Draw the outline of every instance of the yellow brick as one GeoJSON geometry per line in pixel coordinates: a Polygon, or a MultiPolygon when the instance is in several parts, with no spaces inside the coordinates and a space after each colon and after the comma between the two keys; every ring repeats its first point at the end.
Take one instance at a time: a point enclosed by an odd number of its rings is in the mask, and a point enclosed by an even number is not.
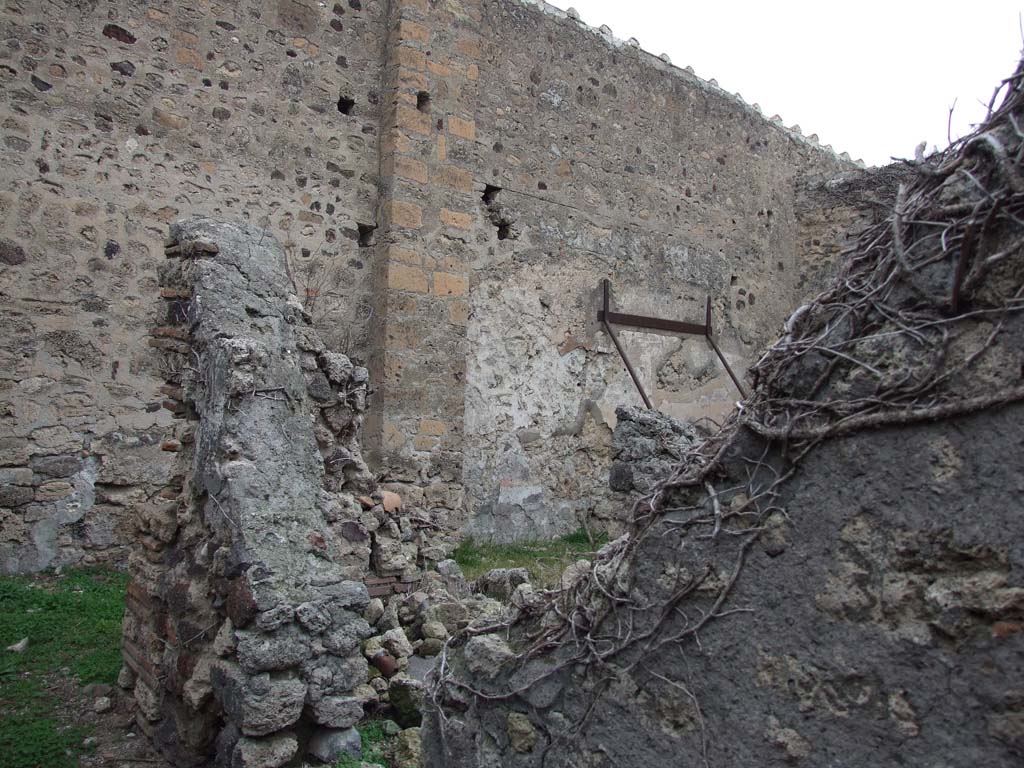
{"type": "Polygon", "coordinates": [[[405,46],[399,45],[396,52],[397,58],[397,62],[400,67],[407,67],[411,69],[421,71],[425,70],[426,64],[426,57],[424,53],[405,46]]]}
{"type": "Polygon", "coordinates": [[[175,52],[175,59],[177,63],[185,66],[189,66],[197,70],[202,70],[204,66],[204,61],[202,56],[197,50],[190,48],[178,48],[175,52]]]}
{"type": "Polygon", "coordinates": [[[147,11],[147,15],[150,20],[158,24],[166,24],[170,18],[168,13],[152,8],[147,11]]]}
{"type": "Polygon", "coordinates": [[[471,120],[467,120],[454,116],[450,116],[448,122],[448,129],[451,134],[468,140],[475,140],[476,136],[475,131],[475,122],[471,120]]]}
{"type": "Polygon", "coordinates": [[[396,109],[396,116],[395,123],[397,127],[422,134],[429,135],[431,131],[430,116],[419,111],[413,107],[400,104],[396,109]]]}
{"type": "Polygon", "coordinates": [[[386,155],[398,153],[403,154],[410,152],[412,148],[410,140],[403,132],[396,128],[387,133],[381,140],[381,152],[386,155]]]}
{"type": "Polygon", "coordinates": [[[394,160],[394,174],[399,177],[417,182],[424,185],[427,181],[428,175],[428,170],[426,164],[415,159],[403,156],[396,156],[394,160]]]}
{"type": "Polygon", "coordinates": [[[394,5],[396,10],[401,11],[409,9],[424,11],[429,10],[427,0],[394,0],[394,5]]]}
{"type": "Polygon", "coordinates": [[[176,28],[172,34],[173,39],[185,46],[194,47],[198,45],[200,41],[199,37],[192,33],[176,28]]]}
{"type": "Polygon", "coordinates": [[[428,275],[420,269],[397,263],[393,263],[388,265],[388,285],[389,289],[423,293],[428,293],[428,275]]]}
{"type": "Polygon", "coordinates": [[[437,141],[437,157],[439,161],[445,161],[447,157],[447,138],[443,135],[439,135],[437,141]]]}
{"type": "Polygon", "coordinates": [[[405,436],[400,428],[392,422],[386,421],[383,428],[383,445],[385,450],[397,452],[403,448],[407,441],[405,436]]]}
{"type": "Polygon", "coordinates": [[[422,419],[419,426],[420,433],[426,435],[439,436],[443,435],[446,429],[446,425],[444,422],[434,419],[422,419]]]}
{"type": "Polygon", "coordinates": [[[399,23],[398,34],[400,40],[411,40],[423,43],[428,43],[430,39],[430,32],[426,27],[413,21],[406,19],[401,19],[399,23]]]}
{"type": "Polygon", "coordinates": [[[445,225],[464,230],[470,229],[472,225],[472,218],[470,214],[451,210],[443,207],[440,212],[440,219],[445,225]]]}
{"type": "Polygon", "coordinates": [[[451,67],[445,64],[431,60],[427,62],[427,69],[433,74],[439,77],[449,77],[452,73],[451,67]]]}
{"type": "Polygon", "coordinates": [[[419,451],[430,451],[438,445],[439,440],[435,437],[419,435],[414,438],[414,448],[419,451]]]}
{"type": "Polygon", "coordinates": [[[473,37],[474,38],[465,37],[456,42],[456,50],[465,57],[472,59],[481,59],[481,48],[479,38],[473,37]]]}
{"type": "Polygon", "coordinates": [[[462,327],[468,325],[469,311],[469,306],[468,302],[461,300],[452,300],[449,305],[449,321],[451,325],[462,327]]]}
{"type": "Polygon", "coordinates": [[[437,170],[434,182],[464,192],[471,192],[473,188],[473,182],[471,174],[466,170],[453,166],[445,166],[437,170]]]}
{"type": "Polygon", "coordinates": [[[400,330],[389,331],[387,342],[388,349],[397,349],[412,350],[421,349],[423,344],[423,336],[407,326],[403,326],[400,330]]]}
{"type": "MultiPolygon", "coordinates": [[[[400,88],[406,88],[417,91],[429,89],[429,82],[426,76],[418,72],[403,67],[399,67],[398,72],[398,83],[400,88]]],[[[411,101],[415,102],[415,96],[413,96],[411,101]]]]}
{"type": "Polygon", "coordinates": [[[433,276],[434,288],[434,292],[439,295],[464,295],[468,293],[468,279],[466,276],[442,272],[434,272],[433,276]]]}
{"type": "Polygon", "coordinates": [[[386,385],[398,385],[401,381],[404,369],[404,363],[399,355],[388,352],[386,352],[383,368],[383,380],[386,385]]]}
{"type": "Polygon", "coordinates": [[[396,246],[391,246],[388,251],[388,258],[393,261],[403,262],[404,263],[417,265],[421,263],[421,259],[420,254],[410,250],[396,246]]]}
{"type": "Polygon", "coordinates": [[[468,65],[466,75],[469,80],[474,81],[478,80],[479,76],[479,68],[476,63],[468,65]]]}
{"type": "Polygon", "coordinates": [[[419,229],[422,225],[422,209],[416,204],[400,201],[390,201],[388,208],[392,225],[412,229],[419,229]]]}

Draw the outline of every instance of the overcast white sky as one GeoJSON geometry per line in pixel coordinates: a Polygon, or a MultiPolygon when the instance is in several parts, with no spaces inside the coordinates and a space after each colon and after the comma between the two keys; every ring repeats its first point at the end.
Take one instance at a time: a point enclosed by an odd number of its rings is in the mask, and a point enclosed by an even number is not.
{"type": "Polygon", "coordinates": [[[740,93],[748,103],[758,103],[767,117],[778,113],[787,125],[799,124],[805,136],[816,132],[821,142],[872,164],[885,164],[891,156],[912,157],[919,142],[946,147],[948,110],[955,100],[952,137],[957,138],[983,117],[995,85],[1014,70],[1022,48],[1020,20],[1024,0],[934,0],[927,2],[900,0],[791,1],[681,0],[548,0],[560,8],[574,7],[590,26],[608,25],[619,39],[637,38],[644,49],[656,54],[667,53],[677,67],[692,66],[700,78],[715,79],[727,91],[740,93]]]}

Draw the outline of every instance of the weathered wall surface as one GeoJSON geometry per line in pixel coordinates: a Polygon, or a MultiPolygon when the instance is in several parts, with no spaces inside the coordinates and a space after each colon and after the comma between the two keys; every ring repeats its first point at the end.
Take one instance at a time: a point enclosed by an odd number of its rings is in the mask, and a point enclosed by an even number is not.
{"type": "Polygon", "coordinates": [[[133,553],[124,630],[125,672],[139,706],[136,722],[174,765],[217,764],[246,768],[273,768],[324,743],[360,744],[354,728],[374,692],[365,685],[367,668],[358,643],[372,632],[359,613],[371,599],[363,580],[389,528],[374,522],[374,483],[362,460],[359,441],[368,386],[367,371],[342,354],[327,352],[292,290],[281,246],[261,229],[197,218],[175,223],[160,276],[160,300],[168,315],[153,335],[170,370],[166,386],[180,420],[164,447],[179,458],[153,510],[137,509],[140,544],[133,553]]]}
{"type": "Polygon", "coordinates": [[[155,320],[151,300],[168,222],[180,215],[206,213],[247,220],[275,235],[288,251],[295,280],[317,318],[339,331],[327,335],[332,347],[365,356],[372,249],[359,247],[360,225],[376,224],[383,4],[374,0],[325,4],[270,0],[235,3],[93,2],[8,2],[0,14],[0,103],[2,184],[0,206],[0,569],[12,571],[123,556],[130,508],[152,501],[169,466],[157,447],[169,416],[162,410],[157,361],[145,342],[155,320]]]}
{"type": "MultiPolygon", "coordinates": [[[[711,766],[785,765],[818,766],[849,765],[1016,766],[1024,753],[1024,708],[1018,671],[1024,655],[1021,612],[1024,607],[1024,551],[1018,538],[1001,534],[1020,527],[1020,510],[1005,494],[1024,483],[1020,467],[1001,458],[1023,450],[1024,408],[1015,407],[942,425],[889,430],[831,442],[802,472],[784,502],[788,521],[751,549],[730,604],[746,611],[711,623],[699,633],[700,646],[673,643],[644,654],[613,657],[622,674],[558,675],[532,688],[522,699],[452,714],[447,753],[432,735],[427,766],[538,765],[548,745],[547,764],[622,766],[661,765],[670,754],[679,765],[701,765],[704,749],[711,766]],[[594,699],[598,704],[582,729],[576,726],[594,699]],[[470,722],[473,738],[456,721],[470,722]]],[[[650,542],[637,561],[655,564],[630,575],[631,590],[648,598],[673,583],[681,569],[699,567],[685,552],[694,550],[666,532],[664,540],[650,542]]],[[[502,655],[487,656],[482,645],[465,652],[474,676],[468,683],[490,693],[504,689],[505,675],[490,681],[484,667],[502,662],[502,655]]],[[[729,571],[717,570],[692,598],[706,612],[729,571]]],[[[512,678],[518,685],[552,667],[544,657],[512,678]]],[[[744,455],[755,456],[764,448],[751,444],[744,455]]],[[[692,620],[701,615],[683,605],[692,620]]]]}
{"type": "MultiPolygon", "coordinates": [[[[559,534],[576,527],[581,517],[617,515],[619,504],[606,493],[610,440],[617,405],[642,403],[616,351],[596,322],[600,279],[610,277],[619,311],[702,322],[705,298],[711,296],[719,346],[740,373],[777,333],[785,316],[810,293],[812,266],[802,236],[796,194],[809,177],[827,178],[851,167],[831,153],[775,125],[739,99],[628,44],[618,44],[568,18],[522,4],[493,2],[482,5],[480,79],[476,82],[475,135],[470,165],[478,189],[491,184],[490,202],[478,200],[467,338],[465,480],[472,518],[468,530],[475,535],[503,540],[559,534]]],[[[705,340],[621,330],[619,334],[657,409],[678,418],[722,417],[740,397],[705,340]]],[[[814,236],[832,245],[831,232],[814,236]]],[[[820,214],[823,221],[835,220],[831,211],[820,214]]],[[[863,212],[850,205],[851,218],[863,212]]]]}
{"type": "MultiPolygon", "coordinates": [[[[504,624],[468,629],[452,639],[432,690],[433,715],[425,721],[426,766],[476,766],[835,765],[1017,766],[1024,755],[1024,704],[1019,671],[1024,660],[1024,548],[1020,539],[1022,466],[1014,459],[1024,447],[1024,301],[1024,183],[1021,176],[1024,61],[1005,83],[1006,99],[975,134],[907,171],[887,219],[861,233],[829,286],[791,315],[780,338],[752,366],[753,391],[722,428],[693,443],[634,509],[627,532],[600,550],[593,561],[565,569],[561,590],[523,600],[519,614],[504,624]]],[[[652,419],[619,432],[630,474],[642,476],[657,456],[658,430],[670,441],[679,431],[652,419]]]]}
{"type": "MultiPolygon", "coordinates": [[[[835,223],[862,216],[862,208],[798,195],[808,179],[827,179],[850,164],[697,77],[542,5],[511,0],[346,0],[335,3],[265,0],[230,5],[96,2],[9,3],[0,17],[4,188],[0,195],[0,288],[5,322],[0,379],[0,560],[5,571],[122,557],[129,509],[152,501],[167,466],[157,444],[169,417],[161,409],[159,361],[145,345],[153,311],[141,297],[153,287],[167,221],[199,213],[247,220],[283,243],[295,285],[329,346],[370,365],[375,383],[368,423],[368,458],[384,480],[443,528],[459,527],[469,514],[473,535],[504,539],[552,535],[575,527],[579,515],[610,516],[616,505],[593,488],[605,488],[615,407],[637,399],[620,361],[594,321],[598,280],[610,276],[621,309],[697,318],[710,294],[722,348],[740,369],[814,283],[819,258],[830,259],[835,223]]],[[[736,397],[703,340],[621,333],[660,409],[677,416],[720,415],[736,397]]]]}

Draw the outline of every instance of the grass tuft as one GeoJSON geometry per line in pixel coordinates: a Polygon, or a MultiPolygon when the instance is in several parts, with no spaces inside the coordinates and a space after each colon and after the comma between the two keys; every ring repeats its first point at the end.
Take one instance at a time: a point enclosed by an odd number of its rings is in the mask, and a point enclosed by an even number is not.
{"type": "Polygon", "coordinates": [[[587,532],[583,528],[551,541],[524,542],[508,544],[476,543],[467,538],[462,540],[452,555],[469,581],[494,568],[524,568],[530,573],[531,581],[539,587],[553,587],[566,567],[579,559],[589,559],[593,552],[607,542],[607,534],[596,534],[592,543],[587,532]]]}
{"type": "Polygon", "coordinates": [[[359,759],[345,754],[334,766],[334,768],[359,768],[363,762],[382,765],[388,765],[386,754],[387,750],[392,740],[383,730],[382,722],[378,720],[371,720],[356,727],[362,738],[362,751],[359,759]]]}

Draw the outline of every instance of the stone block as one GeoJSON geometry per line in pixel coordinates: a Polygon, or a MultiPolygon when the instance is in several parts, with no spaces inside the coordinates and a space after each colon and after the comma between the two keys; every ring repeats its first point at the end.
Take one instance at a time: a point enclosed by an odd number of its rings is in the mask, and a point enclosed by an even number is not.
{"type": "Polygon", "coordinates": [[[468,294],[469,290],[469,278],[465,275],[455,274],[443,272],[434,272],[433,277],[433,292],[438,295],[447,296],[464,296],[468,294]]]}
{"type": "Polygon", "coordinates": [[[395,124],[398,128],[425,135],[430,135],[432,131],[431,120],[429,115],[422,112],[413,107],[404,104],[400,104],[396,107],[395,124]]]}
{"type": "Polygon", "coordinates": [[[387,252],[389,261],[395,261],[414,265],[418,265],[422,263],[421,255],[415,251],[409,249],[396,246],[391,246],[387,252]]]}
{"type": "Polygon", "coordinates": [[[448,119],[448,132],[452,135],[470,141],[475,141],[476,137],[476,128],[474,120],[468,120],[452,115],[448,119]]]}
{"type": "Polygon", "coordinates": [[[161,125],[167,128],[178,130],[185,128],[189,122],[188,118],[178,114],[154,107],[152,113],[153,119],[161,125]]]}
{"type": "Polygon", "coordinates": [[[431,59],[427,63],[427,67],[429,72],[437,77],[444,78],[450,77],[453,73],[452,67],[438,61],[431,59]]]}
{"type": "Polygon", "coordinates": [[[429,276],[421,269],[401,264],[389,264],[388,269],[388,286],[390,290],[407,291],[418,293],[427,293],[429,289],[429,276]]]}
{"type": "Polygon", "coordinates": [[[430,42],[430,32],[428,28],[423,25],[413,21],[404,18],[399,20],[398,33],[398,38],[402,40],[409,40],[426,44],[430,42]]]}
{"type": "Polygon", "coordinates": [[[473,183],[472,174],[467,170],[450,165],[446,165],[438,169],[434,175],[434,182],[443,186],[449,187],[458,191],[468,193],[473,191],[473,183]]]}
{"type": "Polygon", "coordinates": [[[441,222],[447,226],[462,230],[467,230],[471,229],[473,220],[472,215],[468,213],[451,210],[446,208],[442,208],[439,215],[441,222]]]}
{"type": "Polygon", "coordinates": [[[418,160],[400,155],[395,157],[393,170],[395,175],[401,178],[414,181],[420,184],[425,184],[428,179],[428,172],[426,164],[418,160]]]}
{"type": "Polygon", "coordinates": [[[418,205],[408,202],[393,200],[388,203],[387,208],[387,213],[391,223],[395,226],[410,229],[419,229],[422,225],[422,210],[418,205]]]}
{"type": "Polygon", "coordinates": [[[357,724],[364,714],[362,702],[359,698],[352,696],[324,696],[312,706],[314,720],[319,724],[334,728],[347,728],[357,724]]]}
{"type": "Polygon", "coordinates": [[[401,67],[406,67],[418,71],[424,71],[426,67],[426,57],[424,53],[407,46],[399,45],[395,50],[396,63],[401,67]]]}
{"type": "Polygon", "coordinates": [[[290,625],[272,632],[264,632],[256,630],[237,630],[236,635],[238,660],[244,670],[252,674],[269,671],[286,669],[301,664],[311,653],[309,638],[296,627],[290,625]]]}
{"type": "Polygon", "coordinates": [[[465,327],[468,323],[470,308],[468,301],[454,300],[449,303],[448,310],[448,320],[451,325],[459,327],[465,327]]]}
{"type": "Polygon", "coordinates": [[[466,36],[457,40],[455,48],[457,52],[468,59],[479,60],[482,56],[480,37],[470,37],[466,36]]]}
{"type": "Polygon", "coordinates": [[[295,679],[272,680],[267,673],[249,677],[237,665],[218,660],[211,669],[211,681],[217,698],[228,717],[237,724],[243,734],[250,736],[263,736],[286,728],[299,719],[306,699],[307,686],[303,681],[295,679]]]}
{"type": "Polygon", "coordinates": [[[27,486],[32,484],[33,476],[33,470],[25,467],[16,467],[14,468],[0,468],[0,485],[14,485],[27,486]]]}
{"type": "Polygon", "coordinates": [[[372,631],[367,621],[360,617],[351,617],[339,620],[338,625],[322,636],[322,642],[325,649],[336,656],[346,656],[357,651],[361,641],[371,635],[372,631]]]}
{"type": "Polygon", "coordinates": [[[231,768],[279,768],[287,763],[298,753],[298,742],[293,734],[286,733],[260,739],[242,737],[237,741],[231,756],[231,768]]]}
{"type": "Polygon", "coordinates": [[[35,493],[33,487],[10,485],[0,485],[0,506],[9,507],[14,507],[29,503],[33,500],[35,493]]]}
{"type": "Polygon", "coordinates": [[[74,487],[68,482],[61,480],[52,480],[37,487],[35,493],[35,500],[41,502],[56,501],[70,496],[74,491],[74,487]]]}
{"type": "Polygon", "coordinates": [[[347,756],[352,759],[358,760],[362,752],[361,736],[355,728],[339,729],[319,728],[313,733],[308,746],[308,750],[311,755],[324,763],[332,764],[339,761],[342,757],[347,756]]]}
{"type": "Polygon", "coordinates": [[[421,434],[436,436],[443,435],[446,430],[447,426],[445,422],[435,419],[431,419],[427,418],[420,421],[419,428],[421,434]]]}

